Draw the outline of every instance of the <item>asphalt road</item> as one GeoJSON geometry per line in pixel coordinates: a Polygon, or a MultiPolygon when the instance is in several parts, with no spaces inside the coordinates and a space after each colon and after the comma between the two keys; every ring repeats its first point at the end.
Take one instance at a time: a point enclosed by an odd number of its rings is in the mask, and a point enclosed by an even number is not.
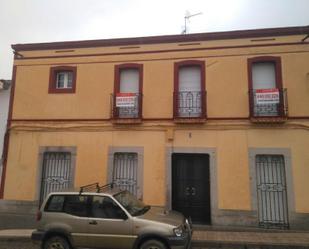
{"type": "MultiPolygon", "coordinates": [[[[34,244],[29,240],[24,239],[26,240],[21,241],[21,240],[16,241],[15,242],[13,238],[12,240],[0,240],[0,249],[40,249],[39,245],[34,244]]],[[[239,249],[308,249],[309,247],[285,247],[269,246],[271,247],[265,246],[257,246],[259,247],[253,246],[240,246],[224,247],[220,246],[218,247],[192,247],[191,249],[239,249]]]]}
{"type": "MultiPolygon", "coordinates": [[[[40,247],[39,246],[34,244],[30,241],[29,240],[21,241],[13,241],[15,240],[7,241],[8,240],[2,241],[0,239],[0,249],[40,249],[40,247]]],[[[203,249],[218,249],[218,247],[214,248],[215,247],[208,247],[203,249]]],[[[226,248],[220,247],[220,249],[238,249],[238,248],[230,248],[232,247],[226,248]]],[[[190,249],[202,249],[202,248],[194,247],[190,249]]],[[[239,249],[243,249],[244,248],[240,248],[239,249]]]]}
{"type": "Polygon", "coordinates": [[[10,241],[6,240],[2,241],[0,239],[0,249],[39,249],[39,246],[35,245],[30,241],[29,240],[25,241],[13,241],[15,240],[10,241]]]}

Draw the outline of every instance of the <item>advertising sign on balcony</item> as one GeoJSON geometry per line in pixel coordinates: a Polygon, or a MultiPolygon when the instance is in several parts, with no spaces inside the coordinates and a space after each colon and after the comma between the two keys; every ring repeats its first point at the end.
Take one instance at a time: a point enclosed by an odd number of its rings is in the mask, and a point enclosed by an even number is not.
{"type": "Polygon", "coordinates": [[[116,107],[135,107],[136,103],[136,101],[137,95],[134,93],[117,93],[116,96],[116,107]]]}
{"type": "Polygon", "coordinates": [[[261,104],[278,104],[280,100],[279,93],[279,89],[256,89],[255,95],[256,97],[256,104],[260,105],[261,104]]]}

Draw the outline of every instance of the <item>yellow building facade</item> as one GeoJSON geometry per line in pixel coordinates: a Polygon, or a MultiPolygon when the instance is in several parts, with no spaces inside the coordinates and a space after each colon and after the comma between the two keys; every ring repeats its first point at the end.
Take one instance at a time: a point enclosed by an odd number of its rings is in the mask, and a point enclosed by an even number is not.
{"type": "Polygon", "coordinates": [[[309,48],[308,27],[283,28],[184,35],[69,42],[12,45],[15,53],[11,103],[5,147],[5,162],[2,179],[1,196],[6,201],[25,201],[37,206],[47,193],[70,187],[77,187],[95,182],[102,184],[113,182],[120,187],[128,189],[148,204],[179,210],[199,224],[226,225],[241,225],[288,228],[309,227],[309,48]]]}

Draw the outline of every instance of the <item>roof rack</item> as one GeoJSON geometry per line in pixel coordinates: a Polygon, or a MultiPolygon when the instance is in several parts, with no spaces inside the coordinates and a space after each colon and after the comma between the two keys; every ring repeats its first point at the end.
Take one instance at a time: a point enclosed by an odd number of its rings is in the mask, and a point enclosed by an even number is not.
{"type": "Polygon", "coordinates": [[[82,192],[89,191],[94,191],[95,189],[95,192],[98,192],[99,188],[99,184],[97,181],[96,183],[85,185],[80,187],[80,193],[79,191],[80,195],[82,192]]]}
{"type": "Polygon", "coordinates": [[[109,183],[105,185],[99,187],[99,191],[97,192],[100,192],[104,190],[105,189],[109,189],[107,188],[113,189],[114,185],[114,183],[109,183]]]}
{"type": "Polygon", "coordinates": [[[95,192],[99,193],[103,191],[105,189],[109,189],[107,188],[113,189],[114,185],[114,183],[111,183],[101,186],[100,187],[98,182],[97,182],[95,183],[94,183],[82,186],[80,188],[79,194],[83,193],[84,192],[95,192]]]}

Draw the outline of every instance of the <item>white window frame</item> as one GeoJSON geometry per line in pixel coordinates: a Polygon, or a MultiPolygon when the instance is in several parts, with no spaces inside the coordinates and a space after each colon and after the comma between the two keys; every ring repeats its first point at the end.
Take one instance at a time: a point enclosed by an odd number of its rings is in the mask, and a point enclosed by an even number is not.
{"type": "Polygon", "coordinates": [[[72,89],[73,87],[73,72],[69,71],[60,71],[62,72],[57,72],[56,75],[56,89],[72,89]],[[60,86],[59,75],[62,75],[60,74],[64,75],[63,86],[63,87],[60,86]],[[68,76],[71,75],[71,78],[68,76]]]}

